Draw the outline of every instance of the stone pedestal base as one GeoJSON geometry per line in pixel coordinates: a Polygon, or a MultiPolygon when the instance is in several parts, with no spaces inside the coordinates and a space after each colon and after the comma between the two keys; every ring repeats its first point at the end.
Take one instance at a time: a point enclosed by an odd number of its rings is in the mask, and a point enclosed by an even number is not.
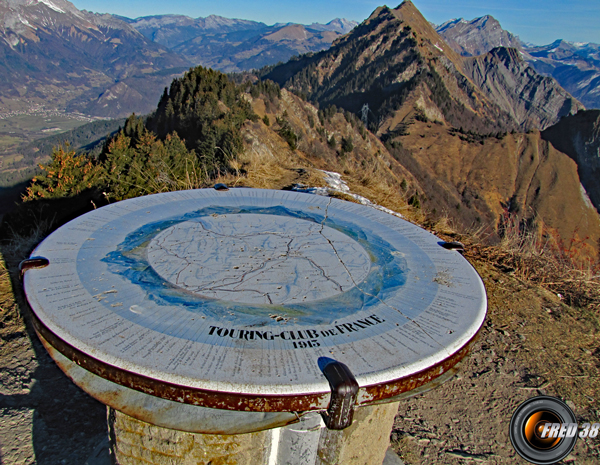
{"type": "Polygon", "coordinates": [[[120,465],[244,465],[381,465],[384,459],[394,418],[398,408],[397,402],[360,408],[355,411],[353,424],[344,430],[334,431],[325,428],[319,413],[304,415],[299,422],[285,427],[239,435],[213,435],[183,432],[155,426],[138,420],[112,409],[108,408],[108,418],[111,454],[114,463],[120,465]]]}

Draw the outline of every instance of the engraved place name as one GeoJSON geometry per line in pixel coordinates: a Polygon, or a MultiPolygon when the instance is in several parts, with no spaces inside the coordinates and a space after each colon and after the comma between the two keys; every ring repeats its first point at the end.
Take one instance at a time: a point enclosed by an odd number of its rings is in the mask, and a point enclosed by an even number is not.
{"type": "Polygon", "coordinates": [[[247,341],[270,341],[278,339],[289,341],[293,348],[303,348],[320,347],[319,339],[342,335],[348,335],[385,322],[385,320],[375,315],[370,316],[350,323],[344,323],[325,329],[317,330],[313,329],[297,330],[288,330],[277,333],[269,330],[264,331],[258,330],[248,330],[233,328],[227,328],[215,326],[210,326],[208,336],[215,336],[223,338],[227,337],[247,341]]]}

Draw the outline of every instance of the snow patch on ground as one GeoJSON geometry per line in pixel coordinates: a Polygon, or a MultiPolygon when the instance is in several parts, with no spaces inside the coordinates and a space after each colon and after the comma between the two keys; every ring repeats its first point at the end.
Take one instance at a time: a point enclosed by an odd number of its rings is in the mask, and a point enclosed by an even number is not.
{"type": "Polygon", "coordinates": [[[347,183],[341,178],[341,174],[334,172],[320,170],[324,175],[324,180],[328,187],[309,187],[301,184],[297,184],[292,188],[295,191],[325,196],[329,196],[334,193],[342,193],[353,198],[360,204],[372,207],[379,210],[398,217],[402,218],[404,217],[400,214],[382,206],[375,204],[366,198],[356,194],[351,193],[347,183]]]}

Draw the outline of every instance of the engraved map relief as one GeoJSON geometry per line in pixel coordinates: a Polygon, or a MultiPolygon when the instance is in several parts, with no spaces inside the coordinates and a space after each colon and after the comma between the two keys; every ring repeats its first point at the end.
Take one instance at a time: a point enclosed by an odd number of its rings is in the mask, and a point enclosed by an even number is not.
{"type": "Polygon", "coordinates": [[[163,231],[151,240],[147,250],[149,264],[166,281],[189,292],[204,297],[250,304],[297,304],[328,298],[347,291],[363,281],[369,275],[371,260],[363,247],[348,236],[324,225],[294,218],[260,214],[229,214],[207,216],[197,220],[177,224],[163,231]]]}

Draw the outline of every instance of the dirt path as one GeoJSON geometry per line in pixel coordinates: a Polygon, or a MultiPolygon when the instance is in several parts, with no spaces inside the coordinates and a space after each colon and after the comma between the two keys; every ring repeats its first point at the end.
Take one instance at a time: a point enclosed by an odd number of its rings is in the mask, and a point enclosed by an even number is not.
{"type": "MultiPolygon", "coordinates": [[[[532,288],[486,265],[477,264],[477,268],[485,283],[488,294],[488,318],[473,351],[464,364],[457,377],[435,390],[401,403],[392,434],[392,445],[407,464],[454,464],[475,462],[493,464],[528,463],[517,455],[512,447],[508,434],[509,422],[516,407],[527,398],[543,394],[560,397],[573,409],[579,421],[599,421],[600,417],[600,361],[598,315],[587,314],[562,304],[557,296],[537,288],[532,288]]],[[[581,464],[600,464],[600,437],[578,441],[572,454],[563,462],[581,464]]]]}
{"type": "MultiPolygon", "coordinates": [[[[488,265],[476,264],[488,291],[489,315],[476,346],[457,376],[442,387],[401,403],[391,439],[393,447],[406,464],[454,464],[475,462],[494,464],[527,463],[515,454],[508,437],[508,424],[516,406],[527,398],[540,394],[555,395],[567,400],[580,420],[600,421],[600,349],[598,316],[567,307],[553,294],[528,286],[488,265]]],[[[0,464],[69,464],[105,465],[108,459],[105,408],[74,385],[62,374],[24,323],[21,315],[27,311],[7,297],[10,286],[6,273],[0,268],[0,293],[4,298],[0,303],[0,464]]],[[[579,440],[567,462],[582,464],[600,463],[600,438],[579,440]]],[[[17,301],[22,294],[17,289],[17,301]]]]}
{"type": "Polygon", "coordinates": [[[3,340],[0,349],[0,464],[38,464],[42,465],[69,464],[103,465],[102,461],[92,459],[96,456],[100,459],[108,456],[108,443],[106,439],[106,415],[104,406],[90,397],[73,384],[56,366],[36,339],[32,341],[26,332],[18,332],[16,337],[8,341],[3,340]],[[104,447],[104,451],[95,450],[99,447],[104,447]]]}

